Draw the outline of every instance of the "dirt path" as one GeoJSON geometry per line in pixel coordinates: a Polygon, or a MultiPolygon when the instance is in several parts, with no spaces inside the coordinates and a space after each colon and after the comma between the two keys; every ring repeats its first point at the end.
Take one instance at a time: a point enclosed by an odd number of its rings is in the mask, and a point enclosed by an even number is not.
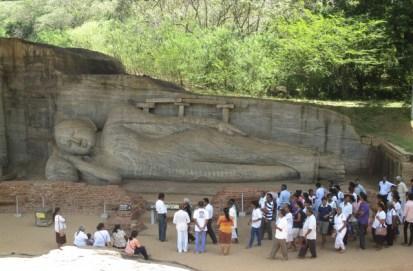
{"type": "MultiPolygon", "coordinates": [[[[297,253],[289,252],[289,262],[275,261],[265,259],[271,247],[271,241],[263,241],[263,246],[247,250],[245,246],[249,236],[247,222],[247,218],[240,218],[240,244],[232,246],[231,256],[219,256],[219,248],[208,241],[207,248],[207,253],[199,255],[193,253],[193,244],[189,245],[191,250],[188,254],[180,254],[176,252],[175,245],[176,236],[174,226],[169,223],[167,237],[169,241],[162,243],[157,240],[157,225],[149,225],[149,218],[145,217],[149,227],[146,231],[142,232],[139,237],[142,243],[146,246],[153,258],[164,261],[177,262],[205,271],[228,270],[242,271],[247,270],[279,270],[316,271],[332,269],[334,270],[353,271],[360,268],[364,271],[372,270],[377,271],[383,270],[411,271],[413,267],[411,260],[413,247],[405,247],[398,244],[392,247],[377,251],[370,244],[368,249],[364,251],[357,248],[356,243],[353,241],[345,254],[338,254],[332,250],[333,241],[329,240],[328,249],[318,249],[318,258],[302,260],[296,258],[297,253]]],[[[54,240],[53,227],[42,228],[34,226],[34,216],[28,213],[19,219],[10,214],[0,214],[0,255],[10,255],[11,253],[37,255],[43,254],[56,247],[54,240]]],[[[72,241],[71,237],[78,225],[82,224],[86,226],[87,231],[93,231],[100,218],[91,216],[77,215],[66,215],[68,223],[68,241],[72,241]]]]}

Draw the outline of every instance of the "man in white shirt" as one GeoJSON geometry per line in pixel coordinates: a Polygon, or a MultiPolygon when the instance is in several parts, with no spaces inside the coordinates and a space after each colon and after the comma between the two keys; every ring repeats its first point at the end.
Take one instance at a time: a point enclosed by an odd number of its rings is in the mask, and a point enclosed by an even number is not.
{"type": "Polygon", "coordinates": [[[261,211],[259,202],[255,200],[252,203],[254,209],[253,209],[251,217],[251,221],[247,224],[250,224],[251,226],[250,240],[248,244],[247,248],[251,248],[254,242],[254,238],[257,237],[258,245],[259,246],[261,246],[261,238],[260,234],[262,221],[263,217],[262,211],[261,211]]]}
{"type": "Polygon", "coordinates": [[[186,252],[188,251],[188,224],[190,223],[190,219],[188,214],[187,212],[183,210],[185,205],[181,204],[180,204],[179,208],[181,209],[174,213],[173,223],[176,225],[177,235],[177,248],[179,253],[186,252]]]}
{"type": "Polygon", "coordinates": [[[198,207],[194,212],[193,217],[195,224],[195,249],[196,253],[201,253],[205,252],[206,237],[207,227],[208,217],[208,213],[205,209],[203,200],[198,203],[198,207]],[[199,244],[200,242],[201,240],[201,244],[199,244]]]}
{"type": "Polygon", "coordinates": [[[167,208],[164,202],[165,197],[165,193],[159,193],[158,195],[158,199],[156,202],[155,206],[157,214],[158,222],[158,228],[159,240],[162,242],[166,241],[167,220],[167,208]]]}
{"type": "Polygon", "coordinates": [[[208,213],[207,232],[207,233],[210,237],[213,243],[213,244],[217,244],[217,239],[214,231],[212,227],[213,213],[214,210],[212,205],[210,203],[208,198],[204,198],[204,200],[205,208],[208,213]]]}
{"type": "Polygon", "coordinates": [[[305,243],[301,248],[299,252],[299,258],[304,258],[308,250],[309,249],[310,249],[311,255],[312,258],[316,258],[316,223],[316,219],[311,208],[307,208],[306,213],[307,217],[303,226],[303,231],[304,235],[305,243]]]}
{"type": "Polygon", "coordinates": [[[288,222],[286,216],[286,210],[282,208],[279,212],[279,216],[276,225],[275,230],[276,228],[275,239],[269,258],[274,259],[279,249],[281,249],[282,254],[284,260],[288,260],[287,242],[288,230],[288,222]]]}
{"type": "Polygon", "coordinates": [[[388,181],[386,176],[384,176],[382,180],[379,183],[379,195],[381,199],[386,206],[387,202],[387,198],[389,193],[390,193],[392,186],[396,186],[394,184],[388,181]]]}
{"type": "Polygon", "coordinates": [[[322,202],[322,200],[325,195],[325,189],[320,183],[316,183],[316,194],[315,203],[313,207],[316,214],[318,213],[318,209],[322,202]]]}
{"type": "Polygon", "coordinates": [[[364,187],[360,184],[360,182],[359,178],[356,178],[354,182],[355,186],[354,192],[355,192],[359,197],[361,193],[367,194],[367,192],[364,187]]]}
{"type": "Polygon", "coordinates": [[[259,202],[260,208],[263,209],[265,208],[266,198],[266,192],[264,191],[262,191],[260,195],[259,202]]]}
{"type": "Polygon", "coordinates": [[[397,191],[399,195],[400,199],[401,205],[402,210],[404,210],[404,206],[406,202],[406,198],[408,191],[407,185],[405,183],[401,177],[402,176],[397,176],[396,179],[397,187],[397,191]]]}

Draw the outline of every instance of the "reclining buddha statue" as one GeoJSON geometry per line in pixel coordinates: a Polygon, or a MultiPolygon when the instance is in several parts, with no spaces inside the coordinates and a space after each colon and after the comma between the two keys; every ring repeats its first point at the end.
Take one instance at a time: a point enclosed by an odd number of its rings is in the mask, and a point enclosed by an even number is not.
{"type": "Polygon", "coordinates": [[[46,176],[49,180],[84,181],[97,184],[118,184],[127,179],[184,181],[229,182],[271,181],[293,179],[307,181],[323,178],[323,174],[341,176],[344,172],[344,167],[339,159],[332,155],[321,155],[315,151],[304,147],[251,137],[230,124],[216,119],[185,116],[181,117],[161,116],[145,112],[131,105],[112,108],[102,130],[98,131],[94,123],[87,119],[70,119],[62,121],[55,126],[55,148],[46,165],[46,176]]]}

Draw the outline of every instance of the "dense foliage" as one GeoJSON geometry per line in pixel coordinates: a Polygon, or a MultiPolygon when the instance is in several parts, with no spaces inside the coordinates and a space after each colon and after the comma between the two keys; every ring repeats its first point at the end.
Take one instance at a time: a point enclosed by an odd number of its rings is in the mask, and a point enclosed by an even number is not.
{"type": "Polygon", "coordinates": [[[201,90],[208,89],[220,93],[242,94],[258,96],[285,95],[296,97],[331,99],[401,99],[410,95],[409,86],[413,81],[413,1],[408,0],[189,0],[25,0],[21,1],[0,1],[0,36],[11,36],[64,46],[82,47],[103,52],[119,58],[131,73],[146,74],[201,90]]]}

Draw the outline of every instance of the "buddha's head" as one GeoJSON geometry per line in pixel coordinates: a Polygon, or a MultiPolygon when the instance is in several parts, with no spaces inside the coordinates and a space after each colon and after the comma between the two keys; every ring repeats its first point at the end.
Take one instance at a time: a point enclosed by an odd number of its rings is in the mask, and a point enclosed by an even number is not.
{"type": "Polygon", "coordinates": [[[65,120],[61,122],[55,126],[55,140],[58,147],[62,150],[68,153],[75,155],[85,155],[89,154],[96,143],[96,135],[97,129],[93,122],[89,120],[79,119],[72,119],[70,120],[65,120]]]}

